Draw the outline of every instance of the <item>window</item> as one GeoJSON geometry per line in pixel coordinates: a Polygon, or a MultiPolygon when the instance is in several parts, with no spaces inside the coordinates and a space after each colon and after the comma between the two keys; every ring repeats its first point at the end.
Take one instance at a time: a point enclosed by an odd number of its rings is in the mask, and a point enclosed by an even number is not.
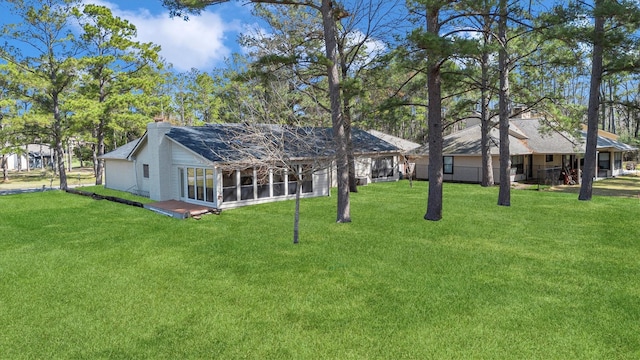
{"type": "Polygon", "coordinates": [[[270,197],[270,173],[269,169],[265,167],[261,167],[256,170],[257,182],[258,198],[265,198],[270,197]]]}
{"type": "Polygon", "coordinates": [[[610,168],[610,153],[607,152],[603,152],[598,154],[598,165],[601,170],[609,170],[610,168]]]}
{"type": "Polygon", "coordinates": [[[194,199],[196,198],[195,191],[196,193],[195,180],[195,169],[193,168],[187,168],[187,188],[188,198],[190,199],[194,199]]]}
{"type": "Polygon", "coordinates": [[[214,174],[213,169],[197,168],[191,168],[189,167],[185,169],[181,168],[179,170],[181,191],[181,196],[184,197],[185,184],[186,186],[186,197],[194,200],[210,202],[214,202],[214,174]]]}
{"type": "Polygon", "coordinates": [[[206,182],[205,184],[206,192],[206,196],[205,201],[210,202],[214,202],[214,186],[213,169],[206,169],[205,172],[205,178],[206,182]]]}
{"type": "Polygon", "coordinates": [[[511,165],[512,173],[513,175],[513,171],[515,168],[515,174],[524,174],[524,156],[522,155],[511,156],[511,165]]]}
{"type": "Polygon", "coordinates": [[[554,158],[553,154],[547,154],[545,157],[545,161],[548,162],[553,162],[554,158]]]}
{"type": "Polygon", "coordinates": [[[204,201],[204,169],[200,168],[196,168],[196,189],[197,197],[196,195],[197,200],[204,201]]]}
{"type": "Polygon", "coordinates": [[[313,169],[312,165],[298,165],[293,167],[293,169],[289,171],[288,176],[288,193],[292,195],[296,194],[298,183],[297,184],[298,177],[302,184],[301,193],[309,193],[313,192],[313,169]]]}
{"type": "Polygon", "coordinates": [[[292,195],[296,194],[297,188],[297,174],[298,168],[297,166],[293,166],[293,168],[289,170],[288,175],[288,191],[289,195],[292,195]]]}
{"type": "Polygon", "coordinates": [[[372,162],[371,171],[372,172],[371,177],[372,179],[393,177],[394,173],[394,164],[393,157],[380,157],[378,158],[374,158],[372,162]]]}
{"type": "Polygon", "coordinates": [[[230,202],[237,201],[237,183],[236,178],[237,171],[229,171],[225,170],[222,175],[223,179],[223,202],[230,202]]]}
{"type": "Polygon", "coordinates": [[[285,194],[285,185],[286,179],[283,173],[279,172],[274,172],[273,175],[273,196],[284,196],[285,194]]]}
{"type": "Polygon", "coordinates": [[[149,178],[149,165],[147,164],[143,164],[143,177],[145,178],[149,178]]]}
{"type": "Polygon", "coordinates": [[[444,156],[443,159],[443,170],[444,174],[453,174],[454,172],[454,160],[453,156],[444,156]]]}
{"type": "Polygon", "coordinates": [[[622,169],[622,154],[621,152],[618,152],[614,153],[614,169],[622,169]]]}
{"type": "Polygon", "coordinates": [[[253,168],[249,168],[251,169],[246,169],[241,171],[240,177],[241,193],[241,200],[249,200],[254,199],[254,172],[253,168]]]}
{"type": "Polygon", "coordinates": [[[301,165],[300,172],[301,172],[302,180],[302,193],[309,193],[313,192],[313,169],[311,165],[301,165]]]}

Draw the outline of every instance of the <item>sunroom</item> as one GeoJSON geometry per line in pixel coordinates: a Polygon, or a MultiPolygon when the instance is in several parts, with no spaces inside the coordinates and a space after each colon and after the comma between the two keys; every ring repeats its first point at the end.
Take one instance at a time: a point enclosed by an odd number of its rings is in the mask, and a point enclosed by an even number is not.
{"type": "Polygon", "coordinates": [[[180,193],[180,200],[220,208],[228,208],[294,198],[299,184],[298,179],[300,179],[302,197],[328,195],[327,170],[321,170],[313,171],[311,165],[304,164],[293,165],[293,170],[270,169],[265,167],[255,167],[243,169],[228,169],[219,167],[211,168],[189,167],[178,167],[178,173],[180,193]]]}

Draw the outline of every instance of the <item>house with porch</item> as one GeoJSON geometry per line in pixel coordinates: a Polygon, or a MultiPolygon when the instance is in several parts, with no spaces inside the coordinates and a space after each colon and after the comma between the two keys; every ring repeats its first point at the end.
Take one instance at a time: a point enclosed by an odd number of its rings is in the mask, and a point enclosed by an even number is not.
{"type": "Polygon", "coordinates": [[[52,166],[54,155],[53,149],[49,146],[45,144],[29,144],[19,147],[13,147],[14,151],[4,155],[3,158],[4,162],[2,165],[6,167],[7,170],[18,170],[18,171],[30,169],[43,169],[52,166]]]}
{"type": "MultiPolygon", "coordinates": [[[[511,181],[534,181],[540,183],[577,183],[584,163],[586,129],[582,129],[577,136],[565,131],[552,129],[542,118],[514,118],[510,120],[509,143],[511,158],[511,181]]],[[[462,130],[445,136],[443,140],[443,181],[478,183],[482,182],[482,164],[481,129],[479,124],[473,124],[462,130]]],[[[614,177],[623,173],[622,162],[624,152],[637,151],[637,149],[619,141],[617,135],[600,130],[598,135],[597,150],[597,171],[596,178],[614,177]]],[[[428,180],[428,170],[429,159],[428,144],[407,153],[416,164],[416,178],[428,180]]],[[[495,127],[490,130],[489,139],[494,179],[498,183],[500,170],[499,153],[499,129],[495,127]]]]}
{"type": "MultiPolygon", "coordinates": [[[[253,165],[245,161],[245,154],[253,154],[258,157],[267,155],[259,143],[247,136],[237,136],[249,130],[247,124],[210,124],[192,127],[174,126],[165,122],[148,123],[146,132],[141,138],[102,156],[105,163],[105,187],[145,196],[158,201],[175,200],[222,209],[295,198],[297,183],[301,183],[301,197],[329,196],[330,188],[336,184],[332,129],[328,128],[295,128],[276,125],[266,125],[271,133],[281,134],[272,141],[282,141],[282,150],[293,170],[284,171],[262,164],[253,165]],[[284,133],[296,133],[293,139],[284,133]]],[[[399,178],[397,167],[400,149],[360,129],[352,129],[352,138],[357,167],[355,172],[367,182],[394,181],[399,178]]]]}
{"type": "Polygon", "coordinates": [[[383,140],[395,146],[402,151],[398,162],[396,167],[400,173],[401,176],[407,176],[407,174],[411,174],[414,170],[415,164],[408,159],[404,154],[412,150],[419,148],[421,145],[417,143],[407,140],[403,138],[391,135],[374,129],[366,130],[374,136],[383,140]]]}

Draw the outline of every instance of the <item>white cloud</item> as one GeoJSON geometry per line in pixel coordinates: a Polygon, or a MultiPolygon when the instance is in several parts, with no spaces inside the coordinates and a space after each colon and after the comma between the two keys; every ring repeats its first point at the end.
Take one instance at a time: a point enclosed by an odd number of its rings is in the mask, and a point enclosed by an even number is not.
{"type": "Polygon", "coordinates": [[[238,20],[228,22],[224,21],[220,14],[210,11],[204,11],[198,16],[190,16],[188,21],[178,18],[170,18],[168,11],[164,10],[160,13],[152,13],[147,9],[127,10],[119,8],[116,4],[101,0],[89,0],[85,2],[104,6],[110,8],[114,15],[127,20],[136,26],[138,34],[138,41],[145,42],[152,42],[161,46],[161,55],[179,71],[185,71],[195,68],[205,71],[222,64],[225,58],[231,55],[232,49],[224,43],[227,41],[236,41],[229,38],[240,30],[240,24],[238,20]]]}
{"type": "Polygon", "coordinates": [[[387,51],[388,48],[384,42],[376,38],[372,37],[366,38],[367,35],[358,30],[356,30],[349,34],[349,43],[353,46],[362,42],[364,46],[362,50],[366,53],[366,60],[363,59],[358,66],[362,66],[374,60],[378,56],[387,51]]]}

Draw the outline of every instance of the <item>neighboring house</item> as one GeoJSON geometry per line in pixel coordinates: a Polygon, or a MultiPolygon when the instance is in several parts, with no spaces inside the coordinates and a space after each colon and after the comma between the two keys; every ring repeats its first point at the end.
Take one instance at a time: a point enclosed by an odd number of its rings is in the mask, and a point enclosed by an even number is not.
{"type": "Polygon", "coordinates": [[[29,144],[21,147],[21,151],[18,153],[17,151],[9,154],[5,157],[7,164],[7,170],[18,170],[35,169],[49,167],[51,166],[53,155],[53,150],[48,145],[40,144],[29,144]]]}
{"type": "MultiPolygon", "coordinates": [[[[195,127],[178,127],[165,122],[155,122],[148,124],[146,133],[138,140],[127,144],[101,157],[105,162],[105,187],[146,196],[158,201],[169,200],[178,200],[222,209],[294,198],[297,185],[293,174],[284,174],[262,167],[247,167],[239,157],[237,148],[229,144],[238,142],[237,131],[245,126],[240,124],[212,124],[195,127]]],[[[396,166],[400,155],[400,149],[362,130],[352,128],[352,137],[358,165],[356,171],[369,181],[391,181],[399,178],[396,166]]],[[[302,181],[302,197],[327,196],[335,182],[335,169],[324,168],[315,170],[311,177],[302,181]]],[[[328,156],[332,155],[332,132],[330,128],[299,128],[304,130],[301,139],[305,144],[312,144],[328,156]]],[[[296,149],[293,144],[287,151],[287,156],[293,160],[300,171],[314,163],[308,152],[296,149]]],[[[243,147],[252,148],[256,144],[242,143],[243,147]]]]}
{"type": "MultiPolygon", "coordinates": [[[[511,181],[536,181],[540,183],[555,183],[559,180],[569,183],[578,182],[581,169],[584,165],[586,130],[581,131],[581,137],[576,137],[567,132],[548,129],[543,130],[543,120],[538,118],[515,118],[510,120],[509,142],[511,158],[511,181]]],[[[479,183],[482,179],[481,150],[481,126],[477,124],[444,137],[443,142],[443,180],[449,181],[479,183]]],[[[597,143],[598,160],[597,178],[613,177],[623,173],[622,165],[623,153],[638,150],[619,141],[616,135],[600,130],[597,143]]],[[[428,179],[428,166],[429,162],[428,145],[410,151],[409,156],[416,162],[416,179],[428,179]]],[[[493,127],[490,132],[490,150],[495,181],[499,182],[499,130],[493,127]]]]}
{"type": "Polygon", "coordinates": [[[373,129],[366,131],[374,136],[383,140],[397,147],[401,151],[401,155],[397,164],[397,168],[401,175],[402,176],[413,171],[415,167],[415,164],[407,159],[404,154],[412,150],[419,148],[421,145],[417,143],[409,141],[405,139],[388,134],[373,129]]]}

